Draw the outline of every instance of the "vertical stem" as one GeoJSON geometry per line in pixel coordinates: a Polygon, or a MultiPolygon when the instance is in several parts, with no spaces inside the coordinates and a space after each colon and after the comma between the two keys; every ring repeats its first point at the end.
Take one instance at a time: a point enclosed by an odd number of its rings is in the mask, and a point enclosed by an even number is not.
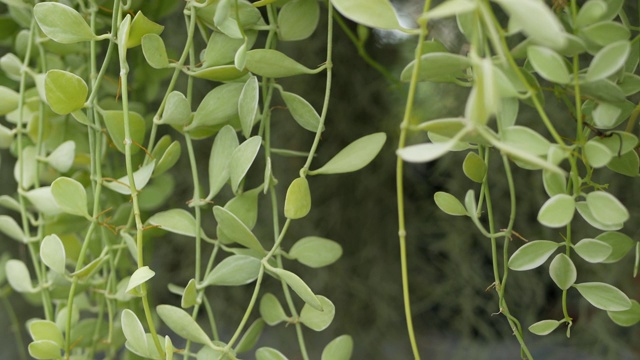
{"type": "MultiPolygon", "coordinates": [[[[401,272],[405,318],[411,347],[415,359],[419,360],[420,356],[415,336],[413,325],[411,310],[408,275],[407,253],[406,240],[407,235],[405,222],[404,203],[403,168],[403,160],[397,156],[396,167],[396,185],[398,216],[398,233],[400,250],[401,272]]],[[[404,115],[400,127],[400,132],[398,146],[398,150],[405,147],[409,123],[413,110],[420,68],[420,58],[422,54],[423,44],[426,38],[428,32],[427,27],[427,20],[419,20],[420,32],[415,54],[415,64],[411,78],[404,115]]],[[[431,0],[426,0],[424,7],[423,12],[427,12],[430,7],[431,0]]]]}

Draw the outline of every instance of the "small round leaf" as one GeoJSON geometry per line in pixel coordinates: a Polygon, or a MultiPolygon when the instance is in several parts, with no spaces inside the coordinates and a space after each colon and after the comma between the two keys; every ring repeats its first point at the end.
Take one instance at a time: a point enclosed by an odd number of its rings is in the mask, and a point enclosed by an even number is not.
{"type": "Polygon", "coordinates": [[[558,254],[552,261],[550,265],[549,272],[552,279],[561,290],[566,290],[572,286],[575,282],[577,278],[577,271],[574,264],[568,256],[564,254],[558,254]]]}
{"type": "Polygon", "coordinates": [[[564,194],[559,194],[553,196],[545,202],[539,211],[537,219],[542,224],[552,228],[556,228],[564,226],[571,222],[575,211],[575,201],[572,196],[564,194]]]}
{"type": "Polygon", "coordinates": [[[544,240],[536,240],[527,243],[518,249],[510,258],[508,262],[509,269],[520,271],[533,269],[543,264],[556,250],[561,244],[552,241],[544,240]]]}

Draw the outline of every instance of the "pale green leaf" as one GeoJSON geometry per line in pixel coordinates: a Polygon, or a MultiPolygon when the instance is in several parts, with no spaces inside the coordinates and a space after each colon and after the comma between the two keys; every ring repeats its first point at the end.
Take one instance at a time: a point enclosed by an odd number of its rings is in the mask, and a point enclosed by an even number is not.
{"type": "Polygon", "coordinates": [[[595,168],[600,168],[606,166],[609,162],[612,159],[613,155],[607,146],[603,144],[592,139],[585,144],[584,149],[584,154],[589,164],[590,165],[595,168]]]}
{"type": "Polygon", "coordinates": [[[33,14],[38,24],[42,30],[48,37],[57,42],[65,44],[94,40],[97,38],[83,17],[75,10],[70,7],[60,3],[54,2],[43,2],[35,5],[33,9],[33,14]]]}
{"type": "Polygon", "coordinates": [[[255,159],[262,144],[262,138],[259,136],[253,136],[245,141],[233,150],[228,164],[229,168],[229,178],[231,182],[232,189],[234,192],[238,190],[240,183],[244,178],[255,159]]]}
{"type": "Polygon", "coordinates": [[[129,282],[125,291],[128,293],[132,293],[132,290],[135,290],[139,286],[146,282],[155,276],[155,272],[147,266],[143,266],[143,267],[136,269],[130,278],[129,282]]]}
{"type": "Polygon", "coordinates": [[[62,173],[64,173],[70,170],[73,164],[75,157],[75,153],[76,145],[73,140],[68,140],[59,145],[56,149],[49,154],[46,159],[47,163],[56,170],[62,173]]]}
{"type": "Polygon", "coordinates": [[[255,257],[243,255],[231,255],[223,260],[205,277],[200,285],[202,287],[213,285],[220,286],[236,286],[248,284],[256,280],[260,271],[261,265],[261,261],[255,257]]]}
{"type": "Polygon", "coordinates": [[[439,19],[449,17],[451,17],[473,11],[477,9],[478,3],[474,1],[468,0],[449,0],[443,2],[431,9],[424,13],[420,18],[431,19],[439,19]]]}
{"type": "Polygon", "coordinates": [[[586,81],[594,81],[603,79],[615,73],[624,65],[626,60],[629,55],[631,48],[629,41],[624,40],[609,44],[600,50],[594,57],[590,64],[586,74],[586,81]]]}
{"type": "Polygon", "coordinates": [[[197,230],[195,219],[191,213],[183,209],[172,209],[164,211],[155,214],[150,217],[147,222],[164,230],[174,233],[187,236],[194,237],[196,236],[196,228],[197,230]]]}
{"type": "Polygon", "coordinates": [[[226,124],[238,118],[238,106],[240,95],[244,86],[242,83],[228,83],[216,87],[205,96],[196,110],[191,124],[184,129],[187,130],[192,130],[199,127],[203,127],[218,126],[226,124]]]}
{"type": "Polygon", "coordinates": [[[315,0],[293,0],[288,2],[279,10],[277,19],[278,29],[278,38],[283,41],[292,41],[303,40],[312,35],[318,24],[320,16],[320,10],[319,3],[315,0]]]}
{"type": "Polygon", "coordinates": [[[18,224],[15,219],[7,215],[0,215],[0,231],[11,238],[20,242],[26,243],[27,239],[22,229],[18,224]]]}
{"type": "Polygon", "coordinates": [[[309,172],[310,175],[325,174],[334,174],[351,172],[359,170],[370,163],[380,151],[386,140],[386,133],[374,133],[360,138],[356,140],[343,149],[324,165],[318,169],[309,172]]]}
{"type": "Polygon", "coordinates": [[[248,248],[256,251],[262,254],[266,253],[259,241],[251,231],[241,220],[228,210],[219,206],[214,206],[213,212],[219,227],[229,238],[231,240],[248,248]]]}
{"type": "MultiPolygon", "coordinates": [[[[88,94],[88,88],[84,80],[78,76],[72,73],[60,70],[49,70],[46,74],[44,80],[44,86],[46,101],[54,112],[61,115],[65,115],[83,108],[88,94]]],[[[43,4],[54,4],[52,3],[40,3],[43,4]]]]}
{"type": "Polygon", "coordinates": [[[121,315],[122,330],[126,339],[126,346],[134,352],[138,354],[148,354],[148,344],[144,329],[142,324],[136,315],[130,309],[124,309],[121,315]]]}
{"type": "Polygon", "coordinates": [[[603,191],[593,191],[587,195],[586,200],[589,210],[596,220],[606,225],[622,224],[629,219],[629,213],[625,206],[616,198],[612,195],[603,191]]]}
{"type": "Polygon", "coordinates": [[[623,311],[631,308],[632,304],[629,298],[621,291],[615,287],[606,283],[594,282],[577,284],[573,285],[587,301],[597,308],[608,311],[623,311]]]}
{"type": "Polygon", "coordinates": [[[36,341],[41,340],[47,340],[51,341],[56,344],[60,347],[64,347],[64,339],[63,335],[61,331],[54,322],[46,320],[32,320],[28,324],[29,333],[32,339],[36,341]]]}
{"type": "Polygon", "coordinates": [[[281,95],[287,107],[295,121],[302,127],[307,130],[312,132],[323,131],[325,127],[320,128],[321,118],[311,104],[309,103],[303,98],[296,94],[288,92],[282,91],[281,95]]]}
{"type": "Polygon", "coordinates": [[[557,328],[560,324],[560,322],[556,320],[543,320],[533,324],[528,328],[530,332],[534,333],[534,334],[542,336],[546,335],[550,333],[557,328]]]}
{"type": "Polygon", "coordinates": [[[131,23],[130,29],[127,35],[126,47],[131,48],[140,45],[144,36],[149,35],[160,35],[165,27],[147,18],[141,11],[138,11],[134,17],[131,23]]]}
{"type": "Polygon", "coordinates": [[[143,36],[141,42],[143,54],[148,64],[152,67],[156,69],[161,69],[165,68],[169,66],[169,62],[166,50],[165,45],[162,39],[159,35],[154,33],[150,33],[143,36]]]}
{"type": "Polygon", "coordinates": [[[9,88],[4,86],[0,86],[0,96],[3,100],[0,104],[0,116],[3,116],[17,109],[19,105],[19,101],[20,97],[19,93],[9,88]]]}
{"type": "Polygon", "coordinates": [[[552,279],[555,283],[560,289],[565,290],[569,289],[575,282],[577,278],[577,271],[575,266],[571,260],[567,255],[561,253],[557,255],[552,261],[550,265],[549,272],[552,279]]]}
{"type": "Polygon", "coordinates": [[[239,145],[237,135],[231,126],[227,125],[218,132],[212,146],[209,159],[209,180],[210,192],[207,199],[213,198],[221,189],[229,179],[229,162],[234,151],[239,145]]]}
{"type": "Polygon", "coordinates": [[[262,347],[257,350],[255,354],[256,356],[256,360],[288,360],[286,356],[285,356],[279,351],[275,349],[268,347],[262,347]]]}
{"type": "Polygon", "coordinates": [[[308,68],[283,53],[276,50],[268,49],[255,49],[247,52],[245,65],[248,70],[257,75],[269,78],[279,78],[305,74],[313,74],[318,72],[308,68]]]}
{"type": "Polygon", "coordinates": [[[551,82],[562,84],[566,84],[570,82],[571,78],[564,59],[554,51],[548,48],[536,45],[527,47],[528,60],[538,74],[543,78],[551,82]]]}
{"type": "Polygon", "coordinates": [[[533,269],[543,264],[556,250],[561,244],[556,242],[545,240],[536,240],[527,243],[518,249],[510,258],[508,262],[509,269],[520,271],[533,269]]]}
{"type": "Polygon", "coordinates": [[[265,293],[262,297],[259,306],[259,311],[261,316],[268,325],[274,326],[284,321],[288,321],[288,316],[286,315],[282,306],[278,300],[273,294],[269,293],[265,293]]]}
{"type": "Polygon", "coordinates": [[[606,263],[612,263],[616,262],[620,260],[634,247],[635,241],[625,234],[618,232],[606,232],[597,236],[596,240],[602,241],[610,246],[612,250],[610,254],[601,262],[606,263]]]}
{"type": "Polygon", "coordinates": [[[552,197],[560,194],[564,194],[566,190],[566,178],[564,175],[549,171],[550,170],[543,170],[543,185],[548,196],[552,197]]]}
{"type": "Polygon", "coordinates": [[[185,311],[177,307],[169,305],[160,305],[156,307],[157,314],[167,326],[178,335],[185,339],[212,347],[214,346],[210,339],[193,318],[185,311]]]}
{"type": "Polygon", "coordinates": [[[612,254],[613,250],[612,246],[605,242],[600,240],[594,239],[583,239],[573,246],[573,247],[577,254],[585,260],[592,263],[599,263],[605,261],[612,254]]]}
{"type": "Polygon", "coordinates": [[[134,154],[138,152],[143,143],[145,138],[146,128],[145,122],[141,115],[135,112],[129,111],[129,130],[131,138],[126,140],[125,131],[125,121],[124,112],[119,110],[110,110],[101,112],[106,126],[113,143],[120,152],[124,154],[125,152],[125,144],[130,142],[131,153],[134,154]]]}
{"type": "Polygon", "coordinates": [[[505,0],[495,0],[510,16],[510,21],[514,22],[519,28],[523,30],[528,37],[538,44],[548,46],[555,49],[564,47],[567,41],[566,37],[562,36],[564,29],[558,18],[548,6],[546,3],[538,0],[521,0],[517,1],[505,0]]]}
{"type": "Polygon", "coordinates": [[[574,198],[572,196],[564,194],[558,194],[547,200],[539,210],[537,218],[538,222],[548,227],[555,228],[564,226],[571,222],[574,215],[576,206],[574,198]]]}
{"type": "Polygon", "coordinates": [[[397,17],[395,10],[389,0],[330,0],[336,9],[345,17],[355,22],[369,27],[381,29],[394,30],[402,29],[397,17]]]}
{"type": "Polygon", "coordinates": [[[598,229],[607,231],[618,230],[623,227],[623,223],[619,223],[607,224],[603,223],[596,218],[592,213],[586,201],[576,202],[576,208],[581,216],[586,221],[592,226],[598,229]]]}
{"type": "Polygon", "coordinates": [[[631,300],[632,306],[628,310],[618,311],[608,311],[607,313],[609,317],[612,321],[618,325],[627,327],[632,326],[640,322],[640,304],[635,300],[631,300]]]}
{"type": "MultiPolygon", "coordinates": [[[[133,175],[135,189],[138,191],[142,190],[147,184],[151,178],[155,167],[156,161],[154,160],[143,166],[134,172],[133,175]]],[[[128,175],[126,175],[114,181],[105,181],[104,186],[114,191],[124,195],[129,195],[132,193],[132,189],[130,185],[130,181],[128,175]]]]}
{"type": "Polygon", "coordinates": [[[463,171],[466,176],[473,181],[481,184],[487,172],[487,168],[484,161],[477,153],[473,152],[469,152],[465,158],[463,164],[463,171]]]}
{"type": "Polygon", "coordinates": [[[313,268],[318,268],[330,265],[339,259],[342,254],[342,249],[341,245],[334,241],[320,237],[310,236],[301,239],[294,244],[289,251],[290,256],[303,264],[313,268]]]}
{"type": "Polygon", "coordinates": [[[11,259],[6,262],[5,266],[5,270],[8,282],[14,290],[20,293],[32,293],[37,290],[33,287],[30,275],[25,263],[19,260],[11,259]]]}
{"type": "Polygon", "coordinates": [[[309,212],[311,208],[311,195],[307,179],[303,177],[300,177],[293,180],[287,190],[284,207],[284,216],[290,219],[299,219],[305,217],[309,212]]]}
{"type": "Polygon", "coordinates": [[[253,127],[256,116],[258,112],[259,98],[259,87],[257,79],[255,76],[251,76],[244,85],[239,98],[238,107],[238,112],[243,134],[246,138],[250,137],[252,127],[253,127]]]}
{"type": "Polygon", "coordinates": [[[188,283],[183,292],[181,300],[181,307],[184,309],[189,308],[199,303],[197,290],[196,283],[195,279],[191,279],[188,283]]]}
{"type": "MultiPolygon", "coordinates": [[[[160,123],[178,126],[184,126],[190,121],[191,111],[189,103],[184,94],[178,91],[172,91],[167,98],[167,102],[161,117],[160,123]]],[[[144,48],[144,42],[143,44],[143,50],[144,48]]]]}
{"type": "Polygon", "coordinates": [[[352,355],[353,349],[353,340],[351,336],[347,335],[341,335],[332,340],[331,342],[326,345],[322,352],[321,360],[350,360],[352,355]]]}
{"type": "Polygon", "coordinates": [[[283,269],[277,268],[270,269],[293,290],[304,302],[312,307],[317,310],[322,311],[322,305],[318,298],[309,287],[299,276],[292,272],[283,269]]]}
{"type": "Polygon", "coordinates": [[[300,314],[300,322],[309,328],[316,331],[321,331],[327,328],[331,323],[335,315],[335,306],[329,299],[319,294],[316,298],[321,302],[322,310],[320,311],[312,307],[308,304],[305,304],[300,314]]]}
{"type": "Polygon", "coordinates": [[[49,340],[37,340],[29,343],[28,348],[29,355],[36,359],[61,359],[61,347],[53,341],[49,340]]]}
{"type": "Polygon", "coordinates": [[[64,245],[58,236],[54,234],[45,236],[41,244],[40,251],[40,256],[44,264],[58,274],[64,274],[65,272],[66,255],[64,245]]]}
{"type": "Polygon", "coordinates": [[[88,212],[86,191],[83,185],[76,180],[66,177],[60,177],[51,184],[51,191],[54,198],[59,207],[65,212],[74,215],[81,216],[86,218],[90,217],[88,212]]]}
{"type": "Polygon", "coordinates": [[[451,194],[441,191],[434,193],[434,199],[437,206],[444,212],[450,215],[457,216],[464,216],[468,215],[467,211],[460,201],[456,197],[451,194]]]}

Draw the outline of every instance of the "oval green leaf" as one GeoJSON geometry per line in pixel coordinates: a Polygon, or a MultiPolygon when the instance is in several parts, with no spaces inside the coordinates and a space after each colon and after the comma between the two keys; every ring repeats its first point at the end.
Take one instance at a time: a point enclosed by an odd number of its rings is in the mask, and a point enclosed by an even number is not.
{"type": "Polygon", "coordinates": [[[374,28],[392,30],[398,30],[402,28],[399,22],[394,8],[388,0],[331,0],[331,2],[340,13],[347,18],[357,23],[374,28]]]}
{"type": "Polygon", "coordinates": [[[226,235],[231,240],[248,248],[256,251],[262,254],[266,254],[266,252],[263,248],[258,240],[248,227],[237,217],[228,210],[219,206],[214,206],[213,211],[214,215],[219,227],[226,235]]]}
{"type": "Polygon", "coordinates": [[[572,196],[565,194],[558,194],[547,200],[540,209],[537,218],[538,222],[548,227],[555,228],[564,226],[571,222],[574,215],[576,206],[574,198],[572,196]]]}
{"type": "Polygon", "coordinates": [[[615,287],[606,283],[594,282],[590,282],[586,283],[576,284],[574,286],[587,301],[597,308],[608,311],[623,311],[631,308],[632,304],[629,298],[621,291],[615,287]]]}
{"type": "Polygon", "coordinates": [[[158,315],[167,326],[178,335],[183,338],[197,343],[206,345],[210,347],[214,346],[210,339],[193,318],[185,311],[177,307],[169,305],[157,305],[156,310],[158,315]]]}
{"type": "Polygon", "coordinates": [[[257,350],[256,349],[255,357],[256,355],[256,360],[288,360],[286,356],[285,356],[279,351],[275,349],[268,347],[262,347],[257,350]]]}
{"type": "MultiPolygon", "coordinates": [[[[137,191],[142,190],[147,184],[151,178],[155,167],[156,162],[155,160],[139,168],[133,173],[134,185],[137,191]]],[[[129,177],[126,175],[114,181],[105,181],[104,186],[114,191],[124,195],[129,195],[132,193],[132,189],[130,183],[129,177]]]]}
{"type": "Polygon", "coordinates": [[[260,271],[261,265],[261,261],[255,257],[244,255],[231,255],[220,262],[204,279],[200,287],[211,286],[209,285],[224,286],[238,286],[248,284],[256,280],[260,271]]]}
{"type": "Polygon", "coordinates": [[[542,336],[546,335],[550,333],[557,328],[560,324],[560,322],[556,320],[543,320],[533,324],[528,328],[530,332],[534,333],[534,334],[542,336]]]}
{"type": "Polygon", "coordinates": [[[239,143],[235,130],[229,125],[225,125],[218,133],[214,139],[210,154],[208,171],[210,192],[206,199],[211,199],[216,195],[217,195],[224,185],[229,179],[229,163],[233,154],[239,143]]]}
{"type": "Polygon", "coordinates": [[[556,250],[561,244],[552,241],[544,240],[536,240],[528,243],[519,248],[510,258],[508,262],[509,269],[520,271],[533,269],[543,264],[556,250]]]}
{"type": "Polygon", "coordinates": [[[44,264],[58,274],[65,274],[65,269],[66,257],[64,245],[58,236],[54,234],[46,236],[41,243],[40,252],[40,256],[44,264]]]}
{"type": "Polygon", "coordinates": [[[199,303],[198,298],[198,293],[195,279],[191,279],[188,283],[183,292],[181,300],[181,308],[185,309],[189,308],[199,303]]]}
{"type": "Polygon", "coordinates": [[[293,0],[286,3],[279,11],[277,20],[278,28],[278,39],[285,41],[292,41],[303,40],[309,37],[315,30],[318,24],[320,15],[320,10],[319,3],[315,0],[293,0]]]}
{"type": "Polygon", "coordinates": [[[319,294],[317,297],[321,304],[323,310],[321,311],[315,309],[307,304],[305,304],[300,314],[300,322],[309,328],[315,331],[321,331],[327,328],[331,323],[335,315],[335,306],[329,299],[319,294]]]}
{"type": "Polygon", "coordinates": [[[477,153],[473,152],[469,152],[466,156],[463,163],[463,171],[466,176],[471,180],[477,183],[482,183],[487,171],[486,165],[484,161],[477,153]]]}
{"type": "Polygon", "coordinates": [[[334,241],[325,238],[310,236],[301,239],[294,244],[289,251],[289,255],[301,263],[313,268],[318,268],[330,265],[336,261],[341,257],[343,251],[341,245],[334,241]]]}
{"type": "Polygon", "coordinates": [[[631,300],[632,306],[628,310],[618,311],[608,311],[607,313],[610,319],[615,323],[621,326],[629,327],[634,325],[640,322],[640,304],[635,300],[631,300]]]}
{"type": "Polygon", "coordinates": [[[273,268],[269,270],[271,270],[282,280],[307,304],[319,311],[322,311],[322,305],[318,298],[312,291],[309,287],[299,276],[292,272],[283,269],[277,268],[273,268]]]}
{"type": "Polygon", "coordinates": [[[37,23],[45,34],[54,41],[65,44],[87,41],[93,40],[97,38],[85,20],[77,11],[70,7],[60,3],[52,2],[43,2],[35,5],[33,9],[33,14],[37,23]]]}
{"type": "Polygon", "coordinates": [[[441,210],[447,214],[455,216],[464,216],[468,215],[467,211],[460,201],[453,195],[442,191],[434,193],[434,199],[437,206],[441,210]]]}
{"type": "Polygon", "coordinates": [[[565,290],[569,289],[575,282],[577,278],[577,271],[575,266],[571,260],[567,255],[563,254],[558,254],[552,261],[550,265],[549,272],[550,276],[552,279],[560,289],[565,290]]]}
{"type": "Polygon", "coordinates": [[[136,269],[129,279],[129,282],[125,291],[128,293],[132,293],[137,287],[151,279],[156,273],[147,266],[143,266],[143,267],[136,269]]]}
{"type": "Polygon", "coordinates": [[[570,82],[571,78],[564,59],[554,51],[545,47],[532,45],[527,48],[528,59],[536,72],[543,78],[551,82],[562,84],[566,84],[570,82]]]}
{"type": "Polygon", "coordinates": [[[235,193],[255,159],[262,143],[262,138],[259,136],[254,136],[245,141],[233,150],[229,162],[229,176],[231,183],[232,189],[235,193]]]}
{"type": "Polygon", "coordinates": [[[258,110],[259,100],[259,87],[257,79],[255,76],[251,76],[244,85],[239,99],[238,108],[238,112],[243,134],[246,138],[250,137],[252,127],[253,127],[258,110]]]}
{"type": "Polygon", "coordinates": [[[587,195],[586,200],[587,205],[591,213],[596,220],[606,225],[622,224],[629,219],[629,213],[625,206],[616,198],[612,195],[603,191],[593,191],[587,195]]]}
{"type": "Polygon", "coordinates": [[[293,180],[293,181],[288,188],[285,199],[284,210],[285,217],[292,219],[299,219],[305,217],[309,212],[311,208],[311,196],[307,178],[300,177],[293,180]]]}
{"type": "Polygon", "coordinates": [[[147,340],[143,326],[137,316],[130,309],[124,309],[121,316],[122,330],[126,339],[126,346],[135,353],[140,354],[147,354],[148,350],[148,345],[147,340]]]}
{"type": "Polygon", "coordinates": [[[386,134],[381,132],[364,136],[353,142],[343,149],[324,165],[318,169],[309,172],[310,175],[325,174],[334,174],[351,172],[359,170],[371,162],[380,151],[386,140],[386,134]]]}
{"type": "Polygon", "coordinates": [[[247,52],[245,65],[248,70],[255,74],[269,78],[279,78],[305,74],[313,74],[318,71],[310,69],[277,50],[267,49],[255,49],[247,52]]]}
{"type": "Polygon", "coordinates": [[[143,54],[148,64],[152,67],[156,69],[161,69],[165,68],[169,66],[169,62],[166,50],[165,45],[162,39],[159,35],[154,33],[150,33],[143,36],[141,42],[143,54]]]}
{"type": "Polygon", "coordinates": [[[337,337],[325,346],[321,355],[321,360],[347,360],[351,359],[352,354],[353,350],[353,340],[351,336],[347,335],[342,335],[337,337]]]}
{"type": "Polygon", "coordinates": [[[151,225],[156,226],[164,230],[174,233],[187,236],[194,237],[196,236],[196,225],[195,218],[187,211],[183,209],[172,209],[160,212],[153,215],[147,220],[151,225]]]}
{"type": "Polygon", "coordinates": [[[607,244],[612,248],[612,252],[601,262],[606,263],[612,263],[616,262],[620,260],[634,247],[635,241],[625,234],[618,232],[607,232],[600,234],[595,239],[603,242],[607,244]]]}
{"type": "Polygon", "coordinates": [[[65,212],[74,215],[90,218],[87,207],[87,197],[85,188],[81,183],[74,179],[66,177],[60,177],[51,184],[51,191],[54,198],[59,207],[65,212]]]}
{"type": "Polygon", "coordinates": [[[61,115],[65,115],[83,108],[88,94],[88,88],[84,80],[75,74],[61,70],[50,70],[45,74],[44,85],[46,100],[54,112],[61,115]]]}
{"type": "Polygon", "coordinates": [[[626,60],[630,53],[631,47],[630,42],[626,40],[609,44],[600,50],[594,57],[590,64],[586,74],[586,81],[594,81],[603,79],[615,73],[624,65],[626,60]]]}
{"type": "Polygon", "coordinates": [[[271,326],[274,326],[280,323],[289,319],[284,310],[282,306],[276,297],[276,296],[271,293],[265,293],[261,299],[259,306],[259,311],[261,316],[266,323],[271,326]]]}
{"type": "Polygon", "coordinates": [[[585,260],[591,263],[599,263],[604,261],[612,254],[613,250],[612,246],[603,241],[595,239],[583,239],[573,246],[573,247],[577,254],[585,260]]]}
{"type": "Polygon", "coordinates": [[[325,127],[320,128],[321,118],[311,104],[309,103],[303,98],[296,94],[288,92],[282,91],[281,95],[287,107],[295,121],[302,127],[307,130],[312,132],[323,131],[325,127]]]}
{"type": "MultiPolygon", "coordinates": [[[[113,143],[120,152],[124,154],[125,152],[125,131],[124,112],[119,110],[109,110],[102,113],[103,118],[109,134],[113,143]]],[[[131,137],[130,141],[132,142],[131,149],[131,153],[134,154],[140,151],[140,147],[144,141],[146,130],[145,122],[140,114],[129,111],[129,129],[131,137]]]]}

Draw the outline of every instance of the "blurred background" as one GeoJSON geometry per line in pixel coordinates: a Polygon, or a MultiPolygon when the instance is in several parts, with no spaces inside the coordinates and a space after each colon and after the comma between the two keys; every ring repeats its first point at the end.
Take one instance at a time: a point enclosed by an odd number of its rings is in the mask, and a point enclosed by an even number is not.
{"type": "MultiPolygon", "coordinates": [[[[325,344],[340,334],[351,334],[355,343],[353,359],[412,359],[404,319],[400,273],[395,186],[395,150],[408,86],[390,80],[367,64],[341,29],[336,27],[334,39],[334,77],[329,114],[315,164],[322,164],[350,142],[366,134],[384,130],[389,137],[380,155],[367,167],[355,173],[310,178],[313,206],[310,215],[292,225],[287,238],[292,242],[309,234],[333,239],[342,245],[345,255],[336,263],[323,269],[309,269],[294,262],[284,264],[302,276],[316,293],[329,297],[336,306],[336,318],[329,328],[319,334],[305,328],[305,337],[312,359],[318,359],[325,344]]],[[[405,164],[405,181],[410,285],[414,324],[421,352],[425,359],[518,359],[520,349],[504,317],[499,313],[497,294],[489,288],[493,281],[489,243],[466,218],[451,217],[438,210],[433,201],[435,191],[447,191],[461,198],[468,189],[477,188],[460,170],[465,153],[453,153],[433,163],[419,165],[405,164]]],[[[612,323],[604,312],[589,306],[576,291],[569,291],[570,313],[575,319],[570,338],[566,338],[562,327],[546,337],[538,337],[525,330],[524,338],[536,359],[640,359],[640,327],[622,328],[612,323]]],[[[548,263],[534,271],[511,272],[506,297],[510,309],[525,328],[540,319],[561,318],[561,293],[548,277],[548,263]]],[[[149,247],[152,268],[156,271],[153,302],[179,304],[180,298],[169,293],[162,283],[185,284],[193,275],[193,244],[184,238],[167,235],[149,247]]],[[[559,232],[540,226],[535,220],[538,209],[546,199],[540,173],[513,167],[518,195],[518,218],[515,229],[528,239],[559,239],[559,232]]],[[[462,114],[467,94],[466,89],[447,84],[422,83],[419,88],[414,118],[416,122],[462,114]]],[[[365,50],[395,78],[412,58],[417,39],[390,32],[372,31],[365,50]]],[[[631,298],[640,299],[638,279],[632,279],[633,255],[628,255],[618,264],[578,266],[579,281],[607,281],[624,290],[631,298]]],[[[249,299],[251,287],[221,288],[209,292],[223,334],[233,332],[249,299]]],[[[131,51],[133,61],[132,86],[137,101],[147,101],[153,110],[166,84],[166,73],[145,66],[139,49],[131,51]],[[135,81],[136,77],[151,73],[158,79],[156,84],[135,81]]],[[[145,14],[152,19],[156,10],[167,28],[162,35],[173,59],[184,44],[183,17],[179,4],[142,4],[145,14]]],[[[324,14],[315,35],[303,42],[279,43],[279,49],[310,68],[323,63],[326,52],[326,18],[324,14]]],[[[287,111],[274,111],[273,146],[306,152],[313,135],[293,125],[287,111]]],[[[623,232],[637,240],[640,200],[635,179],[604,175],[601,179],[628,207],[632,216],[623,232]]],[[[319,109],[324,95],[324,75],[287,78],[279,82],[285,89],[301,95],[319,109]]],[[[279,349],[292,360],[299,359],[294,327],[266,327],[258,346],[268,345],[279,349]]],[[[430,24],[430,36],[439,40],[453,53],[464,53],[466,44],[453,19],[430,24]]],[[[181,207],[192,195],[189,165],[185,158],[171,171],[175,181],[174,194],[164,208],[181,207]]],[[[508,213],[508,192],[499,166],[488,171],[494,180],[491,188],[498,225],[505,224],[508,213]]],[[[297,158],[280,158],[273,164],[282,202],[287,184],[296,176],[304,160],[297,158]]],[[[17,358],[16,345],[5,306],[0,313],[0,359],[17,358]]],[[[547,109],[563,135],[571,137],[574,124],[551,95],[547,97],[547,109]]],[[[14,195],[13,157],[1,151],[0,194],[14,195]]],[[[1,298],[10,303],[20,322],[40,315],[41,309],[27,304],[17,294],[1,298]]],[[[421,12],[421,1],[397,0],[394,4],[408,25],[421,12]]],[[[269,200],[260,198],[262,210],[255,233],[270,235],[269,200]]],[[[0,252],[21,259],[25,250],[12,240],[0,235],[0,252]]],[[[537,116],[527,107],[522,105],[518,123],[541,128],[537,116]]],[[[199,165],[206,167],[211,141],[196,142],[199,165]]],[[[577,220],[574,237],[594,237],[598,232],[577,220]]],[[[212,82],[197,82],[196,102],[212,88],[212,82]]],[[[0,39],[0,56],[11,49],[10,39],[0,39]]],[[[1,24],[9,23],[7,7],[0,2],[1,24]]],[[[412,134],[408,143],[427,141],[426,134],[412,134]]],[[[0,73],[0,84],[16,85],[0,73]]],[[[280,294],[272,281],[264,289],[280,294]]],[[[514,238],[510,249],[515,249],[523,243],[514,238]]],[[[212,234],[213,224],[205,224],[205,231],[212,234]]],[[[356,31],[355,25],[347,21],[350,31],[356,31]]]]}

